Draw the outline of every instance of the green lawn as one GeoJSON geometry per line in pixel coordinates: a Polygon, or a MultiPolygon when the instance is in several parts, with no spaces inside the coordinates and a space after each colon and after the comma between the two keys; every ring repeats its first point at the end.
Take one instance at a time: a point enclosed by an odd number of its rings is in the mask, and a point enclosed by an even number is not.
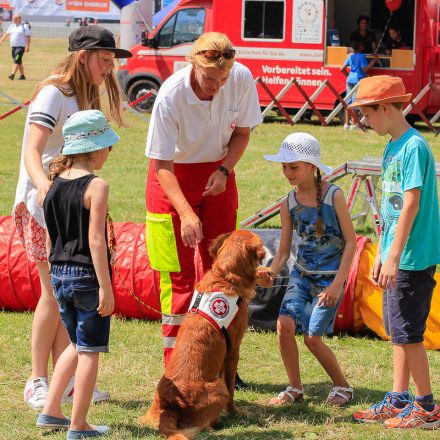
{"type": "MultiPolygon", "coordinates": [[[[199,439],[251,439],[264,440],[297,438],[312,439],[438,439],[438,432],[387,432],[383,427],[358,425],[350,420],[354,410],[377,401],[392,384],[390,343],[371,338],[335,337],[329,341],[355,390],[355,402],[345,408],[335,409],[321,404],[331,386],[326,375],[298,337],[306,396],[305,402],[283,408],[270,408],[264,402],[286,386],[286,376],[280,359],[275,334],[249,332],[245,335],[239,369],[243,379],[252,386],[252,390],[237,392],[236,397],[239,415],[221,418],[221,425],[213,432],[198,435],[199,439]]],[[[138,427],[136,420],[147,408],[162,372],[161,333],[159,324],[130,320],[113,319],[110,354],[103,356],[99,376],[99,387],[112,392],[112,402],[94,406],[89,414],[92,422],[110,424],[114,430],[111,439],[158,438],[152,430],[138,427]]],[[[256,129],[246,152],[237,169],[237,177],[240,194],[240,215],[242,219],[287,193],[289,189],[279,166],[263,161],[262,154],[275,152],[285,136],[293,131],[307,131],[318,138],[322,146],[323,162],[335,167],[348,160],[381,155],[386,140],[371,132],[345,132],[340,126],[322,127],[314,123],[292,127],[280,122],[270,122],[256,129]]],[[[30,352],[31,314],[0,312],[0,439],[10,440],[39,439],[41,435],[34,426],[35,414],[22,400],[23,385],[30,371],[30,352]]],[[[121,141],[112,152],[101,175],[109,181],[111,193],[110,210],[114,220],[142,222],[144,218],[144,198],[147,163],[144,154],[147,123],[130,112],[127,116],[128,128],[120,129],[121,141]]],[[[34,39],[31,52],[25,55],[26,81],[9,82],[9,46],[0,46],[0,90],[23,101],[29,98],[32,89],[62,57],[65,44],[62,40],[34,39]]],[[[9,215],[13,203],[18,172],[25,112],[21,111],[0,122],[0,215],[9,215]]],[[[440,397],[440,357],[438,352],[429,352],[434,393],[440,397]]],[[[431,133],[424,131],[438,161],[440,155],[440,143],[431,133]]],[[[0,96],[0,115],[13,107],[0,96]]],[[[342,188],[348,189],[351,180],[347,177],[340,181],[342,188]]],[[[66,438],[62,433],[47,437],[56,439],[66,438]]],[[[274,218],[268,225],[278,225],[278,219],[274,218]]],[[[371,234],[371,220],[365,232],[371,234]]]]}

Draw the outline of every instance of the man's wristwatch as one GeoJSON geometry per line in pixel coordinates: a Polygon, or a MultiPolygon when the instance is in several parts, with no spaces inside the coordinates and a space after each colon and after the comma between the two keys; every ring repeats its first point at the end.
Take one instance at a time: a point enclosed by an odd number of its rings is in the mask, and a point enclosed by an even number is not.
{"type": "Polygon", "coordinates": [[[230,174],[229,170],[225,167],[223,165],[219,165],[217,169],[225,175],[227,179],[229,178],[230,174]]]}

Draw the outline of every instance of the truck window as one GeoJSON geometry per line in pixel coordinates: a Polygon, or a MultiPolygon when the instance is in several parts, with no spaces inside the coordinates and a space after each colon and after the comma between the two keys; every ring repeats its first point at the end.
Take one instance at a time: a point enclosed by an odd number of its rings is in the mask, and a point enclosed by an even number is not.
{"type": "Polygon", "coordinates": [[[158,43],[159,47],[170,47],[176,19],[176,14],[174,14],[165,24],[160,31],[159,36],[158,43]]]}
{"type": "Polygon", "coordinates": [[[203,32],[205,17],[205,9],[199,8],[183,9],[179,11],[168,20],[159,32],[158,41],[159,47],[169,47],[181,44],[194,42],[203,32]]]}
{"type": "Polygon", "coordinates": [[[270,1],[262,0],[244,0],[244,11],[243,18],[244,22],[243,31],[243,39],[261,39],[282,40],[284,37],[284,22],[285,0],[274,0],[270,1]]]}
{"type": "Polygon", "coordinates": [[[172,43],[174,45],[194,42],[203,32],[205,16],[205,9],[185,9],[178,12],[172,43]]]}

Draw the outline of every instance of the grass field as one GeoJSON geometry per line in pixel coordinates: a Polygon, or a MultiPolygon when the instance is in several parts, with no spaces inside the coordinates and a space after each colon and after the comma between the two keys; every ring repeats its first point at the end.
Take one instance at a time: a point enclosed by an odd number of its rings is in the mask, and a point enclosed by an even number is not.
{"type": "MultiPolygon", "coordinates": [[[[363,426],[352,423],[352,411],[380,400],[392,384],[390,348],[389,343],[372,338],[335,337],[328,340],[355,390],[355,401],[347,407],[339,409],[329,408],[321,403],[330,388],[330,383],[315,359],[308,353],[299,337],[302,373],[307,396],[303,403],[280,408],[270,408],[264,402],[286,386],[286,376],[280,359],[274,334],[248,332],[245,336],[239,368],[242,378],[252,386],[251,390],[237,392],[236,397],[239,415],[223,418],[217,430],[199,435],[198,439],[250,439],[261,440],[284,439],[438,439],[438,432],[387,432],[380,426],[363,426]]],[[[103,356],[99,376],[99,386],[112,393],[112,402],[91,407],[90,418],[92,422],[109,424],[114,429],[110,439],[157,438],[154,431],[137,426],[137,418],[147,408],[162,372],[160,327],[157,323],[112,319],[111,354],[103,356]]],[[[316,124],[299,124],[293,128],[280,122],[264,123],[255,130],[248,148],[236,171],[240,195],[240,217],[244,218],[285,194],[289,188],[278,166],[264,161],[261,154],[275,152],[286,135],[293,131],[308,131],[320,140],[323,152],[323,162],[335,167],[348,160],[381,155],[385,141],[371,132],[345,132],[340,126],[322,127],[316,124]]],[[[40,439],[41,435],[34,426],[35,414],[22,400],[23,385],[30,371],[30,350],[31,314],[0,312],[0,440],[40,439]]],[[[112,152],[101,175],[110,182],[110,209],[114,220],[142,222],[144,218],[144,197],[147,162],[144,155],[147,121],[127,113],[128,128],[120,129],[121,141],[112,152]]],[[[7,45],[0,47],[0,90],[22,101],[28,100],[33,88],[63,56],[66,43],[61,40],[34,39],[31,50],[24,58],[27,81],[8,81],[10,52],[7,45]]],[[[22,110],[0,122],[0,215],[9,215],[13,204],[18,173],[25,112],[22,110]]],[[[429,352],[434,393],[440,397],[440,355],[436,352],[429,352]]],[[[440,156],[440,143],[431,133],[424,131],[438,161],[440,156]]],[[[5,98],[0,97],[0,115],[12,108],[5,98]]],[[[339,182],[345,190],[349,188],[350,178],[345,178],[339,182]]],[[[63,434],[50,434],[49,439],[66,438],[63,434]]],[[[370,221],[365,231],[370,235],[372,230],[370,221]]],[[[276,217],[268,225],[278,225],[276,217]]]]}

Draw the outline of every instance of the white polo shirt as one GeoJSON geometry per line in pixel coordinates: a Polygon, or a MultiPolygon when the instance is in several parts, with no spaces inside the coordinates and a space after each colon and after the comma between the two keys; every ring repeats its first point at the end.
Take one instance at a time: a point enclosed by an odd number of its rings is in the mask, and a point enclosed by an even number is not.
{"type": "Polygon", "coordinates": [[[10,43],[11,47],[26,47],[26,38],[31,36],[31,31],[28,25],[24,23],[16,24],[12,23],[7,30],[7,34],[10,34],[10,43]]]}
{"type": "Polygon", "coordinates": [[[155,100],[149,126],[146,149],[146,157],[162,160],[172,160],[176,163],[190,163],[213,162],[222,159],[227,153],[227,147],[235,127],[252,127],[261,123],[262,119],[256,87],[250,69],[235,61],[226,82],[216,94],[211,101],[200,100],[194,92],[190,84],[191,64],[175,73],[166,80],[161,87],[155,100]]]}

